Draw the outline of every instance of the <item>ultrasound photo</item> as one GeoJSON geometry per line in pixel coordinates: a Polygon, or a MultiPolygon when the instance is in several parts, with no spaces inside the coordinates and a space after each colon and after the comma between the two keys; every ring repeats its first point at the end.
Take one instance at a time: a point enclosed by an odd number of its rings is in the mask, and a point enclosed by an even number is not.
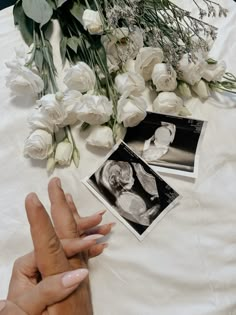
{"type": "Polygon", "coordinates": [[[83,181],[89,189],[99,198],[109,210],[132,231],[139,240],[142,240],[154,226],[176,203],[179,198],[179,194],[172,188],[158,175],[138,156],[123,142],[121,142],[115,146],[102,165],[93,175],[83,181]]]}
{"type": "Polygon", "coordinates": [[[206,128],[206,122],[199,120],[154,113],[149,112],[144,120],[137,126],[132,128],[128,128],[124,141],[126,143],[151,166],[155,171],[180,175],[191,177],[197,177],[199,154],[199,147],[206,128]]]}

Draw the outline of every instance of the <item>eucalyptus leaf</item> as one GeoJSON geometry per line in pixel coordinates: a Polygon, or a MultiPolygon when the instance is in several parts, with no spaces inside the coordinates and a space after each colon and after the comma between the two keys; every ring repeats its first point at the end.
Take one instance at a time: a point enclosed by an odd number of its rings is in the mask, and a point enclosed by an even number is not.
{"type": "Polygon", "coordinates": [[[41,25],[41,27],[48,22],[51,18],[52,17],[53,11],[52,7],[48,4],[46,0],[22,0],[22,4],[25,14],[30,18],[41,25]]]}
{"type": "Polygon", "coordinates": [[[64,3],[68,1],[69,0],[57,0],[57,6],[58,8],[64,4],[64,3]]]}
{"type": "Polygon", "coordinates": [[[86,8],[87,7],[75,1],[71,10],[70,11],[73,16],[82,24],[83,24],[82,17],[84,12],[86,8]]]}
{"type": "Polygon", "coordinates": [[[57,8],[57,6],[54,0],[47,0],[47,3],[51,6],[53,10],[56,10],[57,8]]]}
{"type": "Polygon", "coordinates": [[[18,1],[15,5],[13,9],[14,23],[14,24],[18,26],[22,36],[26,44],[29,46],[33,43],[33,21],[26,16],[22,7],[22,5],[20,1],[18,1]]]}
{"type": "Polygon", "coordinates": [[[72,37],[68,39],[67,44],[75,53],[77,53],[78,45],[79,45],[81,41],[80,38],[76,37],[77,36],[72,36],[72,37]]]}

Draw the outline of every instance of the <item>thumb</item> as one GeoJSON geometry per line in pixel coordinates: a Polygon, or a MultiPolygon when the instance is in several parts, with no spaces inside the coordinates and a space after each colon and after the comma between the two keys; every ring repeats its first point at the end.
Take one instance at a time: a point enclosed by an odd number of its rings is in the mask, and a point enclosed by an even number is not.
{"type": "Polygon", "coordinates": [[[56,275],[50,276],[46,278],[37,284],[30,292],[23,295],[19,297],[14,301],[26,314],[33,315],[38,315],[42,313],[47,307],[58,302],[59,302],[69,296],[88,275],[88,269],[78,269],[72,271],[56,275]]]}

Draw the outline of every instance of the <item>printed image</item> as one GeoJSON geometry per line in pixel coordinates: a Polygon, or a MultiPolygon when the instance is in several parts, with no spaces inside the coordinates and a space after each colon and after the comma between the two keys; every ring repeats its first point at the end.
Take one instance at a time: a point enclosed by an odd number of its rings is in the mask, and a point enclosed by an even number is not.
{"type": "Polygon", "coordinates": [[[199,120],[172,116],[154,113],[148,113],[145,119],[137,126],[132,128],[128,128],[124,141],[127,144],[150,165],[155,166],[154,169],[161,172],[176,174],[187,176],[196,177],[198,166],[198,154],[197,152],[200,141],[204,133],[206,122],[199,120]]]}
{"type": "Polygon", "coordinates": [[[107,159],[99,169],[89,178],[86,181],[87,186],[92,189],[96,196],[105,203],[119,219],[129,227],[139,239],[142,239],[163,211],[169,209],[172,203],[176,200],[179,195],[122,141],[118,146],[115,147],[107,159]]]}

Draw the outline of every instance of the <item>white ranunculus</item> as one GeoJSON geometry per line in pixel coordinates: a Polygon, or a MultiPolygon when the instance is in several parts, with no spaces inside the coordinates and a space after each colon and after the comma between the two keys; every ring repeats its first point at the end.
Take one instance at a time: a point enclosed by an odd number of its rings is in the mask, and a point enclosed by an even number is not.
{"type": "Polygon", "coordinates": [[[160,63],[155,65],[152,74],[152,79],[153,83],[156,87],[156,91],[158,92],[163,91],[174,91],[177,87],[177,81],[176,79],[177,75],[175,71],[171,65],[168,65],[164,63],[160,63]]]}
{"type": "Polygon", "coordinates": [[[186,53],[179,62],[178,66],[178,70],[180,74],[178,78],[186,82],[191,85],[193,85],[198,82],[199,82],[202,77],[206,64],[205,60],[200,57],[194,62],[189,62],[188,56],[186,53]]]}
{"type": "Polygon", "coordinates": [[[52,135],[46,131],[38,129],[39,130],[36,130],[26,139],[24,149],[24,155],[30,157],[34,159],[39,159],[41,160],[45,159],[51,154],[53,150],[52,143],[52,135]]]}
{"type": "Polygon", "coordinates": [[[78,120],[77,107],[80,102],[82,95],[79,91],[71,90],[69,90],[65,92],[63,97],[61,101],[64,109],[67,114],[67,116],[60,126],[64,127],[63,126],[71,125],[75,124],[78,120]]]}
{"type": "Polygon", "coordinates": [[[86,9],[83,14],[82,18],[83,24],[85,30],[89,30],[88,31],[91,35],[96,34],[101,35],[103,32],[103,26],[99,12],[94,10],[86,9]]]}
{"type": "Polygon", "coordinates": [[[94,146],[108,148],[108,149],[113,147],[114,144],[113,133],[111,128],[107,126],[93,126],[91,129],[91,131],[86,141],[89,145],[94,146]]]}
{"type": "Polygon", "coordinates": [[[59,165],[66,166],[70,165],[73,152],[73,145],[68,141],[63,141],[58,144],[56,148],[55,158],[55,162],[59,164],[59,165]]]}
{"type": "Polygon", "coordinates": [[[47,131],[51,133],[53,133],[55,129],[54,123],[52,122],[48,116],[43,114],[41,110],[41,108],[35,108],[30,115],[29,114],[28,121],[29,125],[32,130],[42,129],[47,131]]]}
{"type": "Polygon", "coordinates": [[[200,99],[206,99],[211,95],[209,86],[208,85],[204,80],[200,80],[199,82],[192,86],[193,91],[198,95],[200,99]]]}
{"type": "Polygon", "coordinates": [[[164,56],[162,49],[158,48],[150,47],[145,47],[141,48],[137,56],[135,63],[135,68],[136,72],[142,75],[145,81],[147,81],[151,79],[153,70],[155,65],[159,63],[162,63],[164,56]]]}
{"type": "Polygon", "coordinates": [[[136,27],[134,31],[130,31],[127,27],[122,27],[120,28],[114,29],[112,33],[107,35],[102,36],[101,39],[103,45],[106,51],[106,54],[108,59],[108,63],[112,64],[115,67],[120,64],[124,64],[130,59],[135,59],[140,48],[143,47],[143,40],[142,31],[136,27]]]}
{"type": "Polygon", "coordinates": [[[123,123],[124,127],[133,127],[139,124],[146,116],[147,105],[144,99],[140,97],[135,97],[131,96],[130,98],[122,98],[118,101],[117,110],[117,120],[119,123],[123,123]]]}
{"type": "Polygon", "coordinates": [[[85,63],[83,62],[79,62],[74,66],[68,69],[66,74],[64,80],[65,85],[71,90],[76,90],[81,92],[82,93],[88,92],[89,90],[93,90],[95,87],[96,82],[96,78],[94,73],[92,69],[85,63]]]}
{"type": "Polygon", "coordinates": [[[125,72],[127,73],[120,74],[116,76],[115,80],[115,84],[118,92],[125,97],[129,97],[127,96],[132,95],[136,96],[143,92],[145,89],[145,82],[142,76],[134,72],[125,72]]]}
{"type": "Polygon", "coordinates": [[[191,89],[190,88],[188,84],[184,82],[180,82],[178,85],[178,90],[181,96],[188,99],[192,97],[191,89]]]}
{"type": "Polygon", "coordinates": [[[59,125],[61,125],[66,118],[67,114],[61,103],[57,98],[55,94],[47,94],[37,101],[37,104],[40,109],[46,120],[49,120],[53,125],[54,123],[55,128],[59,125]]]}
{"type": "Polygon", "coordinates": [[[154,112],[157,112],[167,114],[174,114],[178,115],[183,107],[183,100],[179,97],[173,92],[161,92],[154,101],[153,104],[153,108],[154,112]]]}
{"type": "Polygon", "coordinates": [[[82,96],[81,100],[77,107],[77,111],[78,117],[80,120],[85,122],[91,125],[99,125],[104,123],[107,122],[112,114],[113,110],[112,103],[113,102],[109,101],[107,97],[103,96],[91,95],[87,94],[82,96]]]}
{"type": "Polygon", "coordinates": [[[215,64],[209,64],[207,63],[204,70],[202,77],[209,82],[212,81],[220,81],[225,73],[226,69],[226,64],[224,61],[220,61],[215,64]]]}

